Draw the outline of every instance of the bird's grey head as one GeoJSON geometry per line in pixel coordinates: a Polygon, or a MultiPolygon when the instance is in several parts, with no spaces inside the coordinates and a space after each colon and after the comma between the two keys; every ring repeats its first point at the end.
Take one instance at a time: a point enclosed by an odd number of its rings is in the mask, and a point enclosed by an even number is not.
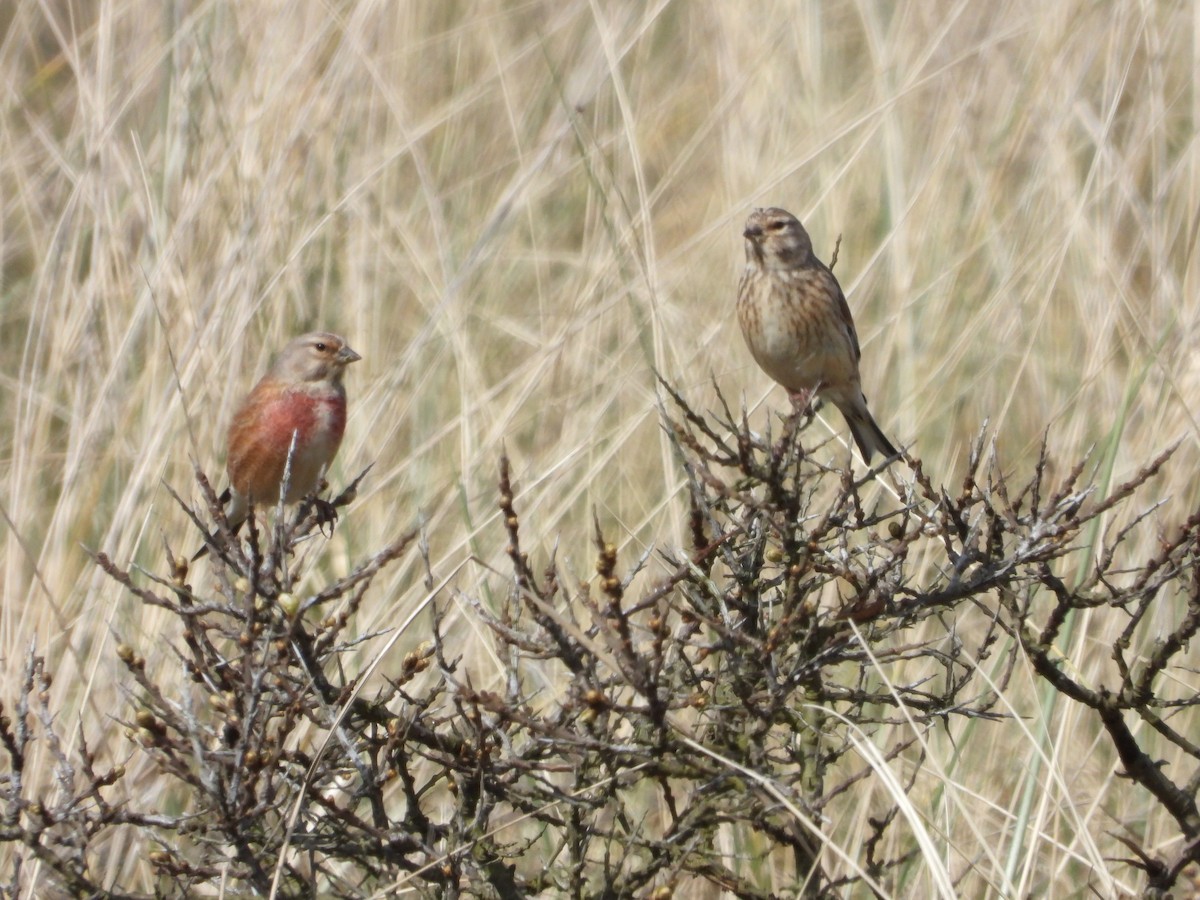
{"type": "Polygon", "coordinates": [[[359,354],[349,347],[344,338],[328,332],[313,332],[294,339],[281,352],[272,369],[272,377],[289,382],[306,382],[329,381],[340,382],[345,367],[361,358],[359,354]]]}
{"type": "Polygon", "coordinates": [[[747,263],[769,269],[794,269],[811,265],[814,259],[810,237],[798,219],[786,210],[779,208],[756,208],[747,219],[743,233],[746,241],[747,263]]]}

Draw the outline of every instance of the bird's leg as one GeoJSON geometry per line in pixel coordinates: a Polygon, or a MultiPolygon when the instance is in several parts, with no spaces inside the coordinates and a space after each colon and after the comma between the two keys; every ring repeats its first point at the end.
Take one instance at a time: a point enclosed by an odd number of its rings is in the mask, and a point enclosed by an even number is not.
{"type": "MultiPolygon", "coordinates": [[[[798,433],[810,423],[816,412],[819,405],[818,393],[821,387],[820,383],[811,387],[799,390],[788,390],[789,398],[792,404],[792,413],[786,419],[784,439],[781,446],[790,446],[798,433]]],[[[803,450],[797,440],[796,445],[797,451],[803,454],[803,450]]]]}
{"type": "Polygon", "coordinates": [[[338,519],[337,509],[331,501],[314,496],[313,501],[318,529],[327,538],[332,537],[334,526],[338,519]],[[326,535],[325,525],[329,525],[329,530],[326,535]]]}
{"type": "Polygon", "coordinates": [[[817,391],[817,387],[813,387],[797,391],[789,390],[788,393],[795,412],[803,412],[808,411],[810,405],[817,391]]]}
{"type": "Polygon", "coordinates": [[[316,490],[305,502],[312,502],[318,529],[327,539],[332,537],[334,526],[338,519],[337,509],[333,502],[325,499],[319,495],[328,490],[329,486],[327,481],[323,477],[319,483],[316,490]],[[324,531],[327,524],[329,528],[328,534],[324,531]]]}

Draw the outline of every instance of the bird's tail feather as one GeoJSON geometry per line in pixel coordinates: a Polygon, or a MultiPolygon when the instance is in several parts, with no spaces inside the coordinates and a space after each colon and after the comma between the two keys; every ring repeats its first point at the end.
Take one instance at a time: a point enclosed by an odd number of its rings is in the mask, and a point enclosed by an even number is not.
{"type": "MultiPolygon", "coordinates": [[[[233,535],[237,534],[247,515],[247,505],[245,499],[240,494],[234,495],[231,487],[226,487],[218,499],[218,503],[225,508],[227,520],[230,531],[233,535]]],[[[215,530],[206,537],[205,544],[190,558],[194,562],[208,554],[210,546],[215,546],[220,533],[215,530]]]]}
{"type": "Polygon", "coordinates": [[[899,456],[899,452],[884,434],[863,403],[861,410],[852,409],[848,412],[843,411],[854,439],[865,461],[869,463],[876,451],[886,458],[899,456]]]}

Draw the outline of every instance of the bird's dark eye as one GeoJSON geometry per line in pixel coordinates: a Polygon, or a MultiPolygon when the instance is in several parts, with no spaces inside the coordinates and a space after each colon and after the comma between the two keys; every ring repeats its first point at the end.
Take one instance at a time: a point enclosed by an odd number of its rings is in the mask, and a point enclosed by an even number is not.
{"type": "Polygon", "coordinates": [[[324,352],[328,349],[326,343],[322,342],[318,342],[313,346],[320,352],[324,352]]]}
{"type": "Polygon", "coordinates": [[[784,227],[785,223],[781,221],[773,221],[768,223],[767,230],[774,232],[781,231],[784,227]]]}

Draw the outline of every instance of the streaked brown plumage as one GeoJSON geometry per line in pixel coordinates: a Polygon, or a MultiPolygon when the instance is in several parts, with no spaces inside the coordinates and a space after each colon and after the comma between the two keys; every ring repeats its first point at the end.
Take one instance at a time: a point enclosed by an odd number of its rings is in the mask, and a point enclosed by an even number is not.
{"type": "Polygon", "coordinates": [[[739,286],[737,308],[739,324],[750,351],[762,369],[800,402],[806,403],[817,392],[840,409],[865,460],[869,462],[876,451],[888,458],[898,453],[873,419],[861,389],[858,364],[861,353],[850,310],[836,277],[814,254],[808,233],[793,215],[781,208],[755,209],[745,224],[746,267],[739,286]]]}

